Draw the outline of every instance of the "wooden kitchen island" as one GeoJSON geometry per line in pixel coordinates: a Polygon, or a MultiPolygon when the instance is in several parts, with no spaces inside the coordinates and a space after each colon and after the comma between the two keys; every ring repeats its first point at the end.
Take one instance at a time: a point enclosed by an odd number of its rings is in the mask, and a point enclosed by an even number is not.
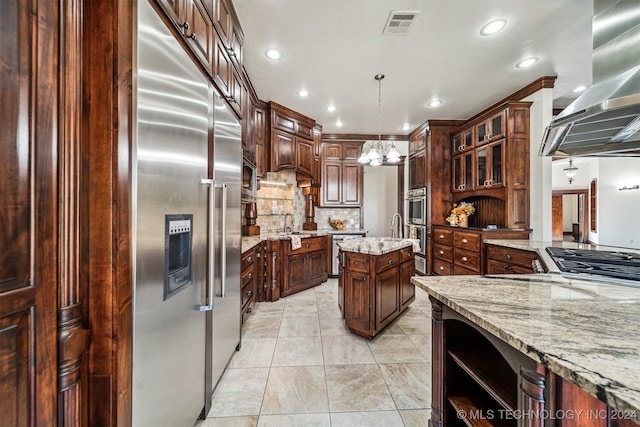
{"type": "Polygon", "coordinates": [[[434,427],[465,425],[526,426],[637,426],[640,413],[640,287],[624,285],[598,280],[586,280],[564,277],[559,274],[529,274],[523,275],[468,276],[463,278],[447,277],[414,277],[411,282],[428,292],[432,305],[432,414],[430,425],[434,427]]]}
{"type": "Polygon", "coordinates": [[[415,288],[410,279],[415,274],[414,247],[418,242],[414,239],[384,238],[369,237],[339,243],[339,278],[338,303],[346,326],[354,333],[368,339],[372,338],[405,311],[415,298],[415,288]]]}

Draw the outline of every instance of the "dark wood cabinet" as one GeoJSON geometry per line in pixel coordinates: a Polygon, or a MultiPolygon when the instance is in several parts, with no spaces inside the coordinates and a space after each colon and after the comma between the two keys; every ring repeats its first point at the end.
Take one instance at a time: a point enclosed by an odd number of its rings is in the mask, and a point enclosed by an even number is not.
{"type": "Polygon", "coordinates": [[[212,69],[213,63],[214,36],[213,25],[209,11],[207,10],[206,3],[201,0],[155,0],[171,23],[182,37],[186,43],[190,50],[208,72],[212,69]]]}
{"type": "Polygon", "coordinates": [[[222,42],[226,53],[239,70],[242,63],[242,48],[244,36],[237,16],[231,0],[215,0],[215,4],[213,18],[213,24],[219,38],[222,42]]]}
{"type": "Polygon", "coordinates": [[[260,101],[259,101],[254,105],[253,114],[253,120],[251,126],[251,133],[255,150],[256,172],[258,178],[265,178],[269,167],[269,160],[268,156],[269,152],[268,147],[268,112],[266,104],[260,101]]]}
{"type": "Polygon", "coordinates": [[[454,155],[451,163],[453,203],[464,200],[474,203],[477,207],[481,207],[473,220],[476,227],[485,227],[491,223],[501,228],[521,228],[525,229],[529,227],[529,114],[530,102],[505,102],[479,115],[454,132],[452,139],[452,147],[458,147],[458,153],[454,155]],[[467,145],[465,135],[471,135],[471,146],[467,145]]]}
{"type": "Polygon", "coordinates": [[[316,126],[315,121],[296,112],[273,102],[270,102],[271,116],[270,120],[271,134],[271,151],[270,170],[274,172],[285,169],[293,169],[298,173],[303,174],[313,186],[320,180],[316,173],[319,169],[316,163],[318,158],[316,144],[322,138],[315,133],[320,132],[320,128],[316,126]]]}
{"type": "Polygon", "coordinates": [[[415,300],[415,287],[410,281],[415,272],[415,265],[414,254],[411,247],[406,247],[381,255],[364,254],[353,252],[339,252],[339,304],[345,324],[353,333],[371,339],[400,315],[415,300]]]}
{"type": "Polygon", "coordinates": [[[301,238],[301,247],[297,249],[291,249],[291,242],[287,240],[283,240],[285,261],[284,261],[285,269],[281,284],[280,296],[285,297],[325,282],[328,278],[328,262],[329,240],[329,236],[319,236],[315,237],[301,238]]]}
{"type": "Polygon", "coordinates": [[[362,142],[349,142],[337,143],[323,143],[321,151],[322,153],[321,200],[320,204],[324,207],[336,206],[347,207],[360,207],[362,202],[364,170],[362,165],[357,162],[362,146],[362,142]]]}
{"type": "Polygon", "coordinates": [[[482,242],[486,239],[529,239],[529,231],[511,230],[484,230],[452,227],[448,226],[433,226],[433,273],[437,275],[447,275],[484,274],[488,271],[485,267],[485,249],[482,242]]]}
{"type": "Polygon", "coordinates": [[[426,150],[422,150],[409,156],[409,189],[415,189],[425,187],[427,186],[427,177],[428,173],[427,168],[427,154],[426,150]]]}
{"type": "Polygon", "coordinates": [[[543,263],[539,256],[535,252],[518,249],[504,247],[490,244],[486,244],[486,270],[487,274],[528,274],[540,272],[546,269],[543,263]]]}
{"type": "Polygon", "coordinates": [[[256,301],[259,280],[261,276],[262,267],[261,262],[262,260],[261,243],[252,248],[243,252],[241,259],[241,308],[242,322],[244,323],[249,315],[256,301]]]}

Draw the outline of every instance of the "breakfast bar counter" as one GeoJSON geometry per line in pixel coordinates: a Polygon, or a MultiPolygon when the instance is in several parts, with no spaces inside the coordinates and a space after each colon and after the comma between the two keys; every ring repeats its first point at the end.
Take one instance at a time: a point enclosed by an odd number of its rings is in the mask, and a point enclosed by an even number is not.
{"type": "MultiPolygon", "coordinates": [[[[453,392],[457,384],[443,383],[443,378],[462,359],[456,352],[464,353],[472,343],[491,344],[487,346],[486,357],[495,354],[507,358],[511,369],[518,368],[513,375],[514,390],[508,390],[502,402],[513,402],[513,409],[522,409],[523,402],[531,402],[531,393],[522,395],[533,375],[540,386],[539,408],[553,408],[566,411],[573,410],[574,418],[578,413],[569,397],[585,392],[594,398],[592,404],[608,405],[608,421],[613,425],[635,425],[640,414],[640,304],[640,286],[631,286],[595,280],[584,280],[564,277],[559,274],[532,274],[452,277],[412,277],[412,283],[429,293],[433,308],[433,359],[434,409],[432,422],[437,425],[458,414],[455,400],[443,394],[453,392]],[[456,346],[455,331],[467,334],[456,346]],[[477,341],[471,337],[475,332],[479,337],[477,341]]],[[[485,352],[477,346],[471,350],[477,354],[485,352]]],[[[483,368],[492,365],[493,361],[485,360],[483,368]]],[[[465,375],[455,371],[459,379],[465,375]]]]}

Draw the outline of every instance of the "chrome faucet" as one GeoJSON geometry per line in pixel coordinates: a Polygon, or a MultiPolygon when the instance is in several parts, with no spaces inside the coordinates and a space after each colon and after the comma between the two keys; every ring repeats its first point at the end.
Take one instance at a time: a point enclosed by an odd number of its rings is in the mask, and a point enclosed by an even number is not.
{"type": "Polygon", "coordinates": [[[391,224],[391,237],[393,238],[400,237],[398,238],[403,238],[402,224],[402,218],[400,214],[396,212],[392,217],[391,224]]]}
{"type": "Polygon", "coordinates": [[[291,213],[286,213],[284,217],[284,231],[285,233],[290,232],[288,233],[292,232],[293,224],[294,226],[294,221],[293,217],[291,213]],[[287,226],[287,218],[291,218],[291,226],[287,226]]]}

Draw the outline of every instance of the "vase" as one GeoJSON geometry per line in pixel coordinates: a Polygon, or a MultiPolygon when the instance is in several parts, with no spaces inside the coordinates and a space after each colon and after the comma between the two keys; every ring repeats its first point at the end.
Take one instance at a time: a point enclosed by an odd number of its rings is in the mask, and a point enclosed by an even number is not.
{"type": "Polygon", "coordinates": [[[468,215],[465,213],[460,213],[458,216],[458,226],[461,227],[468,227],[468,215]]]}

